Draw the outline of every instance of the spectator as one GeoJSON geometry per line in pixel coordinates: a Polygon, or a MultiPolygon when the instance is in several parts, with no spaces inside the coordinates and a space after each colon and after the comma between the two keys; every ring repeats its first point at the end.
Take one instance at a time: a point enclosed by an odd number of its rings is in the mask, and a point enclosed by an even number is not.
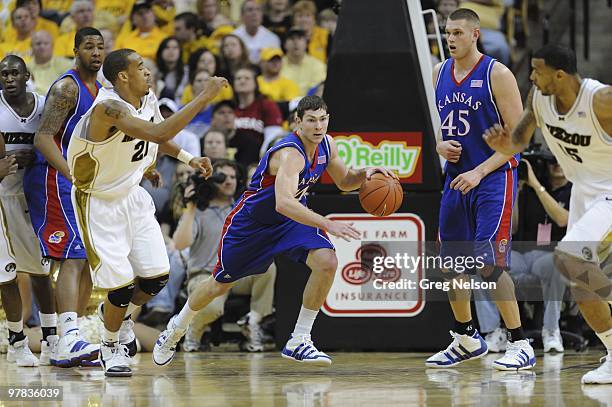
{"type": "MultiPolygon", "coordinates": [[[[34,25],[33,31],[47,31],[54,41],[59,35],[59,27],[53,22],[40,17],[42,6],[41,0],[17,0],[15,4],[15,8],[24,7],[29,8],[34,25]]],[[[7,26],[5,31],[2,34],[3,41],[9,43],[17,39],[17,33],[12,24],[7,26]]]]}
{"type": "Polygon", "coordinates": [[[31,43],[31,37],[34,31],[34,21],[32,18],[31,11],[26,7],[17,7],[11,14],[11,19],[12,25],[15,29],[16,33],[15,39],[8,41],[3,41],[0,45],[0,58],[2,58],[9,53],[17,55],[23,58],[28,63],[32,54],[31,43]]]}
{"type": "Polygon", "coordinates": [[[221,40],[220,51],[220,58],[219,75],[229,79],[230,81],[234,76],[235,72],[240,68],[251,66],[248,54],[248,51],[244,43],[241,38],[234,34],[228,34],[221,40]]]}
{"type": "Polygon", "coordinates": [[[501,26],[502,18],[505,9],[503,0],[474,0],[461,2],[461,7],[470,9],[477,13],[480,19],[480,28],[482,45],[484,49],[485,53],[497,59],[506,66],[510,66],[511,62],[510,48],[506,40],[505,36],[501,31],[501,26]]]}
{"type": "Polygon", "coordinates": [[[61,56],[69,58],[74,58],[74,39],[78,30],[85,27],[93,26],[94,18],[94,7],[90,0],[75,0],[70,9],[70,14],[75,24],[75,29],[60,35],[54,45],[54,56],[61,56]]]}
{"type": "Polygon", "coordinates": [[[327,63],[327,57],[329,41],[329,33],[326,29],[316,26],[316,6],[311,0],[299,0],[293,7],[293,26],[304,31],[307,39],[308,47],[308,53],[323,63],[327,63]]]}
{"type": "MultiPolygon", "coordinates": [[[[224,96],[220,92],[211,102],[208,107],[196,115],[194,119],[190,122],[186,128],[200,137],[209,129],[211,120],[212,106],[221,100],[220,98],[224,96]]],[[[211,75],[207,71],[203,70],[192,73],[192,72],[189,73],[190,83],[185,89],[181,103],[185,104],[189,102],[193,96],[199,94],[204,88],[206,82],[211,75]]]]}
{"type": "Polygon", "coordinates": [[[296,97],[300,96],[300,90],[297,84],[281,75],[283,51],[279,49],[264,48],[261,53],[261,60],[260,64],[262,75],[257,77],[258,86],[262,94],[277,102],[285,102],[285,104],[296,97]]]}
{"type": "Polygon", "coordinates": [[[318,16],[318,23],[320,27],[326,29],[330,35],[330,40],[334,36],[337,26],[338,16],[333,10],[328,8],[321,11],[318,16]]]}
{"type": "Polygon", "coordinates": [[[227,151],[226,138],[224,133],[220,130],[215,129],[211,127],[204,135],[201,140],[202,144],[202,149],[203,155],[209,158],[213,161],[221,159],[227,159],[227,151]]]}
{"type": "Polygon", "coordinates": [[[273,33],[262,25],[262,21],[263,17],[261,7],[256,0],[246,0],[241,7],[241,16],[243,24],[237,28],[234,32],[237,36],[241,38],[249,51],[249,58],[252,64],[258,64],[260,57],[260,50],[264,48],[280,48],[281,44],[279,38],[273,33]]]}
{"type": "Polygon", "coordinates": [[[189,12],[178,14],[174,19],[174,34],[180,43],[181,43],[183,63],[187,64],[192,53],[198,49],[208,46],[208,39],[205,37],[200,37],[198,33],[198,26],[199,22],[196,14],[189,12]]]}
{"type": "MultiPolygon", "coordinates": [[[[215,163],[214,172],[225,175],[225,182],[218,184],[209,206],[203,210],[198,209],[192,201],[188,203],[173,237],[177,249],[191,248],[188,263],[188,292],[191,293],[200,282],[211,277],[217,260],[218,248],[225,219],[232,209],[237,186],[238,169],[232,161],[222,160],[215,163]]],[[[246,350],[253,352],[263,351],[263,333],[259,324],[261,319],[272,312],[275,275],[275,270],[269,270],[273,273],[266,273],[249,277],[238,283],[231,289],[232,293],[251,295],[247,343],[246,350]]],[[[199,312],[190,325],[185,340],[184,351],[194,351],[199,349],[202,335],[207,325],[213,322],[223,315],[228,294],[216,299],[199,312]]],[[[189,187],[184,191],[187,198],[191,197],[195,192],[193,187],[189,187]]]]}
{"type": "Polygon", "coordinates": [[[236,130],[235,120],[236,122],[235,105],[232,100],[226,100],[218,103],[213,107],[212,111],[211,128],[222,131],[225,135],[226,141],[231,140],[235,134],[236,130]]]}
{"type": "Polygon", "coordinates": [[[185,87],[188,83],[188,73],[184,65],[182,57],[182,51],[178,39],[173,36],[166,38],[161,42],[156,54],[156,62],[159,74],[159,78],[163,83],[163,88],[161,91],[165,96],[176,100],[182,94],[185,87]]]}
{"type": "Polygon", "coordinates": [[[311,88],[318,85],[325,80],[327,67],[323,62],[306,53],[307,43],[305,31],[298,29],[291,29],[288,34],[285,43],[285,48],[287,53],[283,60],[281,75],[293,81],[299,86],[301,95],[306,95],[311,88]]]}
{"type": "Polygon", "coordinates": [[[112,25],[103,27],[110,29],[115,34],[117,34],[125,27],[126,32],[131,31],[131,22],[129,19],[135,0],[95,0],[95,16],[104,15],[105,20],[112,19],[112,25]]]}
{"type": "Polygon", "coordinates": [[[197,8],[198,16],[200,21],[199,25],[202,35],[209,36],[219,27],[225,25],[232,25],[232,21],[219,12],[217,0],[197,0],[197,8]]]}
{"type": "Polygon", "coordinates": [[[263,25],[279,37],[281,43],[283,43],[286,35],[293,23],[288,0],[267,0],[265,4],[265,10],[263,20],[263,25]]]}
{"type": "MultiPolygon", "coordinates": [[[[198,158],[201,154],[200,139],[197,135],[183,128],[172,140],[176,143],[184,150],[198,158]]],[[[159,100],[160,113],[166,120],[180,109],[177,103],[171,99],[167,98],[163,98],[159,100]]]]}
{"type": "Polygon", "coordinates": [[[49,88],[54,81],[63,73],[72,67],[72,63],[69,59],[61,57],[53,57],[53,40],[50,34],[45,31],[36,31],[32,37],[32,48],[33,62],[27,66],[31,74],[34,85],[35,92],[42,95],[46,95],[49,88]]]}
{"type": "Polygon", "coordinates": [[[66,16],[69,15],[70,8],[73,2],[72,0],[42,0],[41,16],[55,22],[58,26],[66,16]]]}
{"type": "Polygon", "coordinates": [[[252,163],[259,161],[260,151],[270,139],[283,131],[281,113],[276,103],[262,96],[258,89],[255,70],[248,68],[242,68],[237,71],[234,80],[234,87],[236,110],[236,132],[229,142],[229,146],[237,148],[236,160],[245,167],[252,163]]]}
{"type": "Polygon", "coordinates": [[[151,0],[152,10],[155,16],[156,21],[156,25],[167,35],[174,35],[174,19],[176,15],[176,10],[174,4],[174,0],[151,0]]]}
{"type": "MultiPolygon", "coordinates": [[[[514,249],[511,254],[512,265],[510,273],[517,286],[518,290],[531,284],[534,279],[541,285],[544,303],[544,316],[542,338],[545,353],[554,350],[562,353],[564,349],[559,327],[560,307],[566,286],[561,274],[556,268],[553,261],[553,243],[561,240],[565,234],[568,220],[571,185],[565,177],[561,168],[553,157],[546,165],[547,187],[542,186],[535,174],[529,161],[522,160],[526,165],[527,179],[519,181],[518,204],[514,206],[512,225],[518,229],[514,236],[521,240],[538,244],[537,248],[529,247],[523,252],[514,249]],[[531,189],[527,190],[523,187],[526,183],[531,189]]],[[[482,332],[490,332],[485,337],[490,351],[503,351],[505,347],[505,338],[500,328],[500,317],[496,307],[491,302],[487,293],[482,290],[475,290],[476,308],[482,332]]]]}
{"type": "Polygon", "coordinates": [[[130,48],[134,50],[144,58],[155,60],[156,53],[162,40],[167,36],[156,24],[155,14],[153,12],[151,3],[147,0],[138,0],[133,6],[132,13],[135,29],[131,32],[127,34],[122,34],[117,38],[116,45],[116,49],[126,48],[130,48]]]}
{"type": "Polygon", "coordinates": [[[201,70],[205,70],[212,76],[217,75],[217,68],[219,64],[217,58],[211,51],[206,48],[199,48],[191,54],[188,62],[189,72],[196,72],[201,70]]]}

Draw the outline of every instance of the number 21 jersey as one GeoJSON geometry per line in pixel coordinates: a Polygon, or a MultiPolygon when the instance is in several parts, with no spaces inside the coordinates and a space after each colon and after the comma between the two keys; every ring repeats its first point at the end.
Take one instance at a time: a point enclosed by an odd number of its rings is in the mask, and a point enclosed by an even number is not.
{"type": "Polygon", "coordinates": [[[118,130],[106,140],[99,142],[87,140],[90,119],[94,108],[101,102],[107,100],[114,100],[123,104],[130,112],[132,116],[140,119],[157,123],[163,121],[156,98],[152,91],[142,98],[141,105],[138,109],[122,99],[113,89],[102,88],[89,111],[83,115],[77,124],[69,144],[67,159],[73,179],[74,186],[81,191],[103,199],[112,199],[128,195],[131,189],[139,184],[145,171],[155,163],[158,147],[156,143],[136,139],[118,130]]]}
{"type": "MultiPolygon", "coordinates": [[[[462,147],[461,156],[457,163],[446,162],[445,172],[452,178],[460,174],[473,169],[492,156],[494,152],[482,138],[485,130],[496,124],[502,124],[501,115],[496,105],[491,85],[491,72],[497,60],[483,54],[471,71],[460,82],[455,79],[455,62],[452,58],[447,60],[441,65],[436,84],[436,105],[441,121],[441,133],[443,141],[452,140],[459,142],[462,147]]],[[[498,169],[505,170],[516,167],[518,163],[518,154],[498,169]]]]}

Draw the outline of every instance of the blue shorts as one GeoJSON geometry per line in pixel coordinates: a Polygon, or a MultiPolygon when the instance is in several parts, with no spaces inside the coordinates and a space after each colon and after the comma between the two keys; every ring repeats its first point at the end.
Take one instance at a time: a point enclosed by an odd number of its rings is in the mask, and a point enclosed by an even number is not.
{"type": "Polygon", "coordinates": [[[27,202],[34,231],[38,238],[43,256],[59,260],[66,259],[86,259],[86,252],[79,233],[71,197],[72,184],[54,168],[46,164],[37,164],[25,170],[24,179],[24,192],[27,202]]]}
{"type": "Polygon", "coordinates": [[[325,231],[290,220],[281,223],[271,224],[264,224],[257,221],[238,205],[226,218],[218,253],[218,260],[213,273],[214,278],[219,282],[226,283],[232,282],[251,275],[265,273],[273,261],[276,255],[283,254],[298,262],[305,263],[310,250],[322,248],[327,248],[335,250],[325,231]]]}
{"type": "Polygon", "coordinates": [[[441,256],[468,256],[481,257],[483,263],[489,265],[495,265],[506,268],[510,266],[511,238],[511,222],[512,212],[517,186],[517,169],[509,169],[504,171],[496,171],[483,178],[479,185],[464,196],[460,191],[450,188],[451,178],[447,175],[441,202],[439,223],[440,227],[439,234],[441,245],[441,256]]]}

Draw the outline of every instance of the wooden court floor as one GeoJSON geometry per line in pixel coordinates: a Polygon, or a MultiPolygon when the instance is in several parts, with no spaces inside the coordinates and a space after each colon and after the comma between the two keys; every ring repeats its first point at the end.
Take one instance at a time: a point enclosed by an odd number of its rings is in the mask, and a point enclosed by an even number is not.
{"type": "MultiPolygon", "coordinates": [[[[477,405],[481,407],[498,406],[612,406],[612,385],[580,385],[580,376],[597,365],[602,352],[568,353],[561,355],[539,355],[534,372],[497,372],[488,367],[496,355],[492,354],[478,361],[473,361],[448,370],[426,369],[423,364],[426,354],[404,353],[331,353],[335,363],[329,368],[307,366],[282,359],[277,353],[247,354],[234,352],[182,353],[167,368],[153,365],[150,352],[137,355],[133,378],[105,378],[101,370],[94,368],[64,369],[52,367],[34,368],[19,368],[7,363],[5,354],[0,358],[0,385],[58,385],[63,387],[63,402],[43,402],[39,405],[76,406],[164,406],[293,406],[297,407],[324,406],[446,406],[477,405]]],[[[3,400],[0,405],[36,405],[31,402],[8,402],[3,400]]]]}

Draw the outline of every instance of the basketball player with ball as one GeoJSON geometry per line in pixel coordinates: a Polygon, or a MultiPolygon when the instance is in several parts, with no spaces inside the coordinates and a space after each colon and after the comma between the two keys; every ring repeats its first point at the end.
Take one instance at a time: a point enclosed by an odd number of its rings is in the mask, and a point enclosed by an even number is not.
{"type": "MultiPolygon", "coordinates": [[[[360,233],[352,224],[330,220],[308,209],[305,196],[310,187],[316,183],[326,170],[341,191],[353,191],[375,175],[398,184],[397,175],[383,168],[375,167],[357,170],[347,168],[340,157],[334,139],[326,134],[329,118],[325,102],[318,96],[306,96],[297,106],[296,130],[267,151],[261,160],[246,191],[227,217],[223,228],[217,263],[212,276],[200,284],[190,296],[182,310],[168,322],[167,329],[160,334],[153,351],[153,361],[159,365],[166,365],[173,359],[177,343],[185,333],[192,318],[215,298],[224,294],[241,278],[266,272],[276,256],[282,253],[299,262],[305,263],[312,270],[303,294],[303,303],[294,330],[280,356],[299,362],[327,365],[331,364],[331,358],[314,346],[310,334],[312,326],[333,282],[338,260],[328,234],[347,240],[360,239],[360,233]]],[[[395,195],[392,201],[387,203],[387,208],[396,207],[395,195]]]]}

